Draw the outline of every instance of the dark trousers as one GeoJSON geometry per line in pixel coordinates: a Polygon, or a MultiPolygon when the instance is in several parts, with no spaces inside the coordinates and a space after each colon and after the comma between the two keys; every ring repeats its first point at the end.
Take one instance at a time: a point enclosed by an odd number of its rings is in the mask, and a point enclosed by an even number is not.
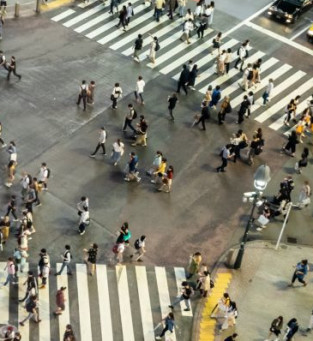
{"type": "Polygon", "coordinates": [[[222,157],[222,165],[217,168],[217,171],[221,171],[224,172],[224,168],[228,167],[227,166],[228,160],[222,157]]]}
{"type": "Polygon", "coordinates": [[[294,272],[292,279],[291,283],[292,282],[293,284],[296,280],[297,279],[300,283],[305,284],[305,283],[304,279],[297,276],[296,272],[294,272]]]}
{"type": "Polygon", "coordinates": [[[201,38],[199,37],[203,38],[204,34],[205,26],[201,25],[200,26],[197,31],[198,38],[201,38]]]}
{"type": "Polygon", "coordinates": [[[296,144],[292,142],[288,142],[284,148],[285,149],[289,151],[289,149],[291,153],[295,153],[296,149],[296,144]]]}
{"type": "Polygon", "coordinates": [[[181,86],[186,94],[187,95],[188,93],[187,88],[185,82],[179,81],[178,84],[177,91],[175,92],[180,93],[180,92],[181,86]]]}
{"type": "Polygon", "coordinates": [[[79,229],[80,233],[84,232],[86,227],[86,224],[85,223],[81,223],[79,226],[79,229]]]}
{"type": "Polygon", "coordinates": [[[160,17],[162,13],[162,9],[156,9],[155,12],[156,21],[159,22],[160,21],[159,17],[160,17]]]}
{"type": "Polygon", "coordinates": [[[0,137],[0,142],[3,146],[5,144],[4,140],[0,137]]]}
{"type": "Polygon", "coordinates": [[[10,206],[8,206],[6,216],[10,216],[9,215],[11,212],[12,214],[14,218],[14,219],[18,219],[16,213],[16,209],[10,206]]]}
{"type": "Polygon", "coordinates": [[[97,145],[95,150],[93,154],[92,152],[92,155],[95,155],[98,151],[100,148],[101,146],[102,148],[103,154],[106,154],[105,143],[100,143],[100,141],[97,145]]]}
{"type": "Polygon", "coordinates": [[[84,111],[86,110],[87,100],[87,96],[82,96],[84,95],[79,94],[77,102],[77,105],[80,105],[81,100],[83,100],[84,111]]]}
{"type": "Polygon", "coordinates": [[[34,202],[28,202],[25,204],[25,208],[30,212],[33,213],[33,207],[32,209],[33,203],[34,202]]]}
{"type": "Polygon", "coordinates": [[[112,108],[117,108],[117,98],[113,97],[112,98],[112,108]]]}
{"type": "Polygon", "coordinates": [[[166,331],[170,330],[168,328],[168,326],[166,326],[162,331],[160,335],[160,337],[163,337],[165,335],[166,331]]]}
{"type": "Polygon", "coordinates": [[[227,75],[229,73],[230,63],[224,63],[225,67],[225,71],[227,75]]]}
{"type": "Polygon", "coordinates": [[[200,117],[198,121],[199,122],[194,123],[197,125],[201,122],[203,130],[206,130],[205,122],[206,118],[204,116],[200,116],[200,117]]]}
{"type": "Polygon", "coordinates": [[[225,113],[223,113],[219,112],[218,115],[218,123],[221,125],[225,120],[225,113]]]}
{"type": "Polygon", "coordinates": [[[117,26],[118,28],[121,24],[125,30],[126,21],[125,23],[125,20],[121,19],[120,20],[117,26]]]}
{"type": "Polygon", "coordinates": [[[238,113],[238,124],[242,123],[244,120],[244,112],[240,111],[238,113]]]}
{"type": "Polygon", "coordinates": [[[16,72],[16,68],[13,68],[13,69],[9,67],[8,70],[7,78],[9,81],[11,73],[13,72],[14,75],[20,79],[21,79],[21,75],[17,74],[16,72]]]}
{"type": "Polygon", "coordinates": [[[132,120],[130,120],[126,118],[124,123],[123,130],[123,131],[126,130],[127,126],[131,128],[134,133],[136,131],[134,127],[132,125],[132,120]]]}
{"type": "Polygon", "coordinates": [[[243,71],[244,59],[242,59],[238,58],[235,64],[235,68],[237,68],[238,64],[240,64],[240,70],[243,71]]]}
{"type": "Polygon", "coordinates": [[[173,112],[173,108],[168,108],[169,112],[169,114],[172,120],[174,120],[173,112]]]}
{"type": "Polygon", "coordinates": [[[117,13],[118,11],[118,7],[117,3],[111,2],[110,5],[110,12],[108,12],[113,14],[113,9],[115,6],[117,13]]]}

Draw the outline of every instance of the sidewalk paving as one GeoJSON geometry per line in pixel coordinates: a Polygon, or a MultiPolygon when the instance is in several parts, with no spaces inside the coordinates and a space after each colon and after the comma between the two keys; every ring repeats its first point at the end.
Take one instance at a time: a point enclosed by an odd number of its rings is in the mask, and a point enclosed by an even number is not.
{"type": "MultiPolygon", "coordinates": [[[[200,302],[194,328],[194,340],[204,340],[201,326],[212,325],[206,309],[212,296],[216,297],[215,291],[219,290],[218,278],[220,274],[227,274],[231,280],[226,291],[237,304],[238,312],[237,324],[235,328],[230,328],[222,333],[218,334],[219,320],[211,331],[215,336],[206,335],[206,340],[222,341],[234,332],[238,333],[240,341],[263,341],[267,338],[270,325],[273,319],[280,315],[284,316],[284,331],[288,321],[293,317],[297,318],[300,328],[295,340],[312,340],[313,332],[306,335],[305,331],[308,325],[313,307],[313,278],[311,273],[313,269],[312,259],[313,253],[313,248],[297,245],[282,245],[278,251],[274,249],[275,245],[269,242],[259,241],[247,243],[244,258],[240,270],[227,269],[224,263],[227,252],[215,269],[213,277],[216,281],[216,285],[206,302],[200,302]],[[305,288],[301,283],[296,282],[293,288],[288,287],[294,271],[294,266],[302,259],[308,259],[310,270],[306,278],[308,284],[305,288]]],[[[233,255],[232,264],[233,264],[237,253],[237,249],[233,255]]],[[[220,283],[225,287],[225,282],[220,283]]]]}

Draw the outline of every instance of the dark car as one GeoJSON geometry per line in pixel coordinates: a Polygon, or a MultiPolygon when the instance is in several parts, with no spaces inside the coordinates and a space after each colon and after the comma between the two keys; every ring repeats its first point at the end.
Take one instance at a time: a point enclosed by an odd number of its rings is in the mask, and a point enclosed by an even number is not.
{"type": "Polygon", "coordinates": [[[286,23],[292,23],[296,21],[302,13],[310,8],[313,4],[313,0],[276,0],[273,4],[268,10],[268,15],[272,17],[280,20],[286,23]]]}

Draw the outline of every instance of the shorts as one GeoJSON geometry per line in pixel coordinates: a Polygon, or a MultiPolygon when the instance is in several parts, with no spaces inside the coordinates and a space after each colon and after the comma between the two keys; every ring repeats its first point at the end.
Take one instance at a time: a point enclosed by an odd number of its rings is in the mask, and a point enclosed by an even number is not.
{"type": "Polygon", "coordinates": [[[65,309],[65,304],[64,303],[59,305],[58,304],[58,308],[60,308],[63,312],[65,309]]]}

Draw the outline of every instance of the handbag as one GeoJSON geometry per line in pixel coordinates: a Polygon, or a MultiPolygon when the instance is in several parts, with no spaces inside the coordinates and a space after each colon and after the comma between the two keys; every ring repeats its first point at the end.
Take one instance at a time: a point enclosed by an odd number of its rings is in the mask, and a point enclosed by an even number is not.
{"type": "Polygon", "coordinates": [[[112,102],[115,98],[113,94],[112,93],[110,97],[110,98],[112,102]]]}
{"type": "Polygon", "coordinates": [[[258,219],[258,223],[263,226],[267,225],[269,223],[269,219],[267,218],[262,214],[263,215],[260,215],[258,219]]]}

